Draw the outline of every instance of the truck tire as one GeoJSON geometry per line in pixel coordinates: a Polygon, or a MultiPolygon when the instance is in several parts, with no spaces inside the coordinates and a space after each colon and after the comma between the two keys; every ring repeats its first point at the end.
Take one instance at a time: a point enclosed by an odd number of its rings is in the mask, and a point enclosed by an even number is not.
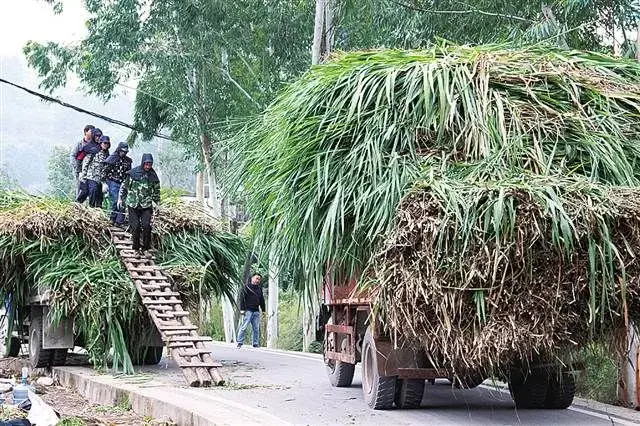
{"type": "Polygon", "coordinates": [[[54,349],[53,351],[51,365],[54,366],[63,366],[67,363],[66,362],[68,351],[68,349],[64,348],[66,349],[54,349]]]}
{"type": "Polygon", "coordinates": [[[157,365],[161,361],[163,353],[164,346],[151,346],[146,348],[146,351],[143,362],[144,365],[157,365]]]}
{"type": "Polygon", "coordinates": [[[473,389],[477,387],[483,383],[487,378],[483,375],[478,373],[469,374],[462,377],[455,376],[449,379],[455,388],[460,389],[473,389]]]}
{"type": "Polygon", "coordinates": [[[139,354],[134,354],[131,358],[133,365],[156,365],[161,361],[162,357],[164,346],[150,346],[141,348],[139,354]]]}
{"type": "Polygon", "coordinates": [[[398,379],[396,383],[396,387],[395,404],[397,408],[404,409],[419,408],[421,405],[424,393],[425,385],[425,380],[421,379],[398,379]]]}
{"type": "Polygon", "coordinates": [[[11,336],[10,340],[9,347],[4,349],[4,357],[16,357],[20,354],[22,342],[21,339],[15,336],[11,336]]]}
{"type": "Polygon", "coordinates": [[[395,398],[396,376],[389,376],[383,377],[379,375],[377,361],[377,354],[376,345],[370,327],[366,331],[363,343],[362,356],[362,383],[364,398],[365,402],[373,409],[388,409],[392,408],[395,398]]]}
{"type": "Polygon", "coordinates": [[[355,364],[352,364],[340,361],[334,360],[328,360],[326,363],[327,372],[331,385],[335,387],[347,387],[351,386],[353,380],[355,369],[355,364]]]}
{"type": "Polygon", "coordinates": [[[545,408],[547,398],[549,383],[549,375],[542,371],[532,371],[529,375],[512,378],[509,382],[509,390],[517,408],[522,409],[538,409],[545,408]]]}
{"type": "Polygon", "coordinates": [[[47,367],[51,364],[53,351],[49,349],[43,349],[42,322],[42,318],[38,316],[32,316],[29,328],[29,357],[32,368],[40,368],[47,367]]]}
{"type": "Polygon", "coordinates": [[[9,335],[9,316],[5,313],[0,316],[0,357],[4,358],[9,357],[15,357],[19,355],[21,347],[21,339],[15,336],[9,335]]]}
{"type": "Polygon", "coordinates": [[[575,380],[573,374],[565,374],[559,375],[553,374],[549,379],[549,383],[547,393],[547,397],[545,403],[545,408],[552,409],[566,409],[572,404],[576,389],[575,380]]]}

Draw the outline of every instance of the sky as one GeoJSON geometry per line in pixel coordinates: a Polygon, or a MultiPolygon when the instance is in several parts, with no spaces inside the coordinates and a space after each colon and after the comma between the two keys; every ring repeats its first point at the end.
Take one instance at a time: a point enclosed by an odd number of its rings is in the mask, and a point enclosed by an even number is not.
{"type": "Polygon", "coordinates": [[[83,22],[89,17],[80,0],[64,0],[63,11],[60,15],[55,15],[52,6],[41,0],[0,0],[0,55],[16,55],[21,54],[23,46],[30,40],[42,42],[49,41],[54,41],[62,43],[67,43],[82,39],[86,30],[83,22]]]}
{"type": "MultiPolygon", "coordinates": [[[[53,104],[41,102],[38,98],[0,82],[0,165],[26,189],[36,192],[47,190],[46,165],[53,146],[71,147],[80,140],[83,126],[90,123],[98,126],[115,141],[125,140],[129,133],[128,129],[110,124],[81,113],[53,104]],[[47,145],[34,147],[34,140],[49,140],[47,145]],[[29,168],[23,167],[22,158],[28,158],[32,160],[29,168]]],[[[63,12],[57,16],[53,11],[53,7],[43,0],[0,0],[0,77],[36,91],[45,92],[38,87],[39,81],[37,73],[28,66],[22,50],[27,41],[47,42],[51,41],[63,44],[72,44],[81,40],[86,32],[85,23],[89,15],[84,8],[82,0],[63,0],[63,12]]],[[[70,76],[67,86],[54,92],[53,96],[78,106],[130,123],[132,119],[134,92],[130,90],[118,88],[115,99],[105,104],[100,99],[84,94],[75,76],[70,76]]]]}

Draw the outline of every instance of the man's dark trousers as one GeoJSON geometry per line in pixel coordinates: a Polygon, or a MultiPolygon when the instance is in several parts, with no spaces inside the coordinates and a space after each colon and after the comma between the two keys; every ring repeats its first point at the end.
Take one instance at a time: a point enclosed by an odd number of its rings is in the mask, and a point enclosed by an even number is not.
{"type": "Polygon", "coordinates": [[[147,208],[136,208],[128,207],[129,217],[129,223],[132,235],[132,246],[133,250],[140,250],[140,237],[142,232],[143,245],[142,243],[142,250],[147,250],[151,248],[151,221],[153,210],[151,207],[147,208]]]}

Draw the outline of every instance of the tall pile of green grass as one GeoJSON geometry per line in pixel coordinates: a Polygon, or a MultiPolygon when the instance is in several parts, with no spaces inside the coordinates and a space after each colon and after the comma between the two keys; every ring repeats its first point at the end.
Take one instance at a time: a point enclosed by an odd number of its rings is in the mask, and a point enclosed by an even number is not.
{"type": "MultiPolygon", "coordinates": [[[[471,325],[476,317],[485,321],[492,308],[508,310],[507,299],[493,300],[487,295],[504,281],[501,271],[523,271],[536,275],[534,266],[568,268],[588,286],[580,299],[587,302],[574,310],[572,299],[559,301],[568,316],[582,323],[576,335],[557,342],[552,334],[544,337],[550,342],[540,349],[534,344],[515,352],[506,350],[514,340],[504,340],[501,363],[523,355],[531,359],[539,350],[551,347],[556,354],[567,340],[580,347],[600,330],[614,326],[636,277],[624,254],[637,255],[634,244],[626,245],[622,213],[614,203],[599,203],[611,187],[630,187],[629,193],[613,191],[622,199],[635,196],[640,176],[640,64],[589,52],[563,51],[537,46],[514,49],[507,46],[456,46],[445,44],[418,51],[380,50],[337,54],[329,63],[316,67],[288,87],[266,111],[230,142],[237,153],[231,181],[247,194],[258,243],[265,247],[275,241],[286,268],[306,276],[302,287],[314,295],[325,274],[334,280],[355,275],[370,279],[374,288],[392,296],[396,288],[414,292],[424,282],[448,280],[447,289],[455,303],[441,305],[435,315],[428,309],[418,312],[402,304],[414,302],[376,296],[374,307],[393,335],[413,334],[432,341],[419,341],[430,350],[443,335],[458,340],[457,348],[480,349],[488,326],[465,328],[465,333],[456,335],[443,312],[472,303],[474,310],[464,312],[471,325]],[[527,243],[517,252],[520,230],[513,223],[542,221],[540,230],[529,234],[547,251],[531,250],[527,243]],[[472,285],[458,269],[468,267],[477,272],[472,285]],[[482,252],[469,257],[470,247],[496,255],[489,260],[482,252]],[[433,255],[425,266],[418,263],[425,251],[433,255]],[[516,195],[523,193],[531,199],[521,206],[516,195]],[[583,215],[568,214],[575,201],[583,215]],[[424,337],[421,325],[439,331],[424,337]],[[563,186],[582,185],[569,196],[563,186]],[[422,279],[406,282],[399,279],[417,275],[422,279]],[[403,254],[402,262],[389,254],[394,251],[403,254]],[[492,262],[475,265],[474,258],[492,262]]],[[[497,340],[513,331],[508,317],[499,317],[492,331],[497,340]]],[[[564,280],[544,273],[548,280],[540,297],[549,298],[564,280]]],[[[442,298],[433,286],[420,295],[425,301],[442,298]]],[[[527,304],[533,295],[513,289],[520,304],[527,304]]],[[[524,324],[522,328],[534,342],[534,332],[524,324]]],[[[634,208],[624,214],[636,215],[634,208]]]]}

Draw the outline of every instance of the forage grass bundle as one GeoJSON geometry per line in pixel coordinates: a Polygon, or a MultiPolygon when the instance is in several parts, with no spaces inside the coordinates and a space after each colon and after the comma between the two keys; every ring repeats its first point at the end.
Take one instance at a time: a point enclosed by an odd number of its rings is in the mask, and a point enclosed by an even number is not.
{"type": "Polygon", "coordinates": [[[251,122],[230,141],[237,153],[228,184],[246,192],[255,230],[265,246],[275,240],[290,268],[311,272],[306,283],[319,283],[326,261],[343,263],[350,271],[363,270],[381,237],[392,228],[398,204],[414,183],[430,173],[461,164],[480,164],[474,171],[475,180],[497,180],[522,170],[539,175],[582,175],[594,181],[619,185],[637,185],[640,174],[640,64],[593,53],[549,50],[546,46],[512,49],[502,46],[475,47],[442,45],[419,51],[380,50],[336,54],[332,62],[316,67],[288,87],[262,115],[251,122]]]}
{"type": "MultiPolygon", "coordinates": [[[[14,301],[15,316],[20,319],[26,314],[27,299],[36,291],[50,290],[52,295],[51,310],[54,321],[72,317],[93,363],[98,366],[106,366],[108,352],[113,351],[113,368],[133,372],[130,354],[138,350],[136,343],[153,327],[135,289],[110,241],[107,231],[109,224],[103,212],[73,203],[11,192],[0,192],[0,298],[10,295],[14,301]]],[[[157,263],[168,268],[178,289],[192,306],[202,299],[231,294],[238,279],[238,270],[244,251],[243,243],[238,237],[218,230],[218,225],[199,208],[175,201],[164,206],[155,221],[154,236],[157,249],[157,263]],[[183,285],[193,279],[190,273],[198,277],[197,285],[183,285]],[[185,268],[173,270],[176,265],[185,268]]]]}
{"type": "Polygon", "coordinates": [[[515,49],[505,46],[456,46],[445,44],[418,51],[379,50],[336,54],[331,62],[316,67],[288,87],[270,107],[231,142],[237,152],[231,180],[250,195],[248,205],[260,244],[275,242],[288,269],[308,275],[301,285],[315,295],[323,274],[354,274],[359,270],[373,279],[374,307],[391,331],[408,332],[440,360],[467,369],[487,362],[502,363],[521,357],[524,361],[559,350],[571,341],[581,344],[615,325],[624,309],[637,304],[634,234],[635,192],[640,180],[640,75],[639,63],[587,52],[563,51],[536,46],[515,49]],[[412,307],[413,296],[424,302],[412,307]],[[508,314],[518,308],[517,320],[508,314]],[[609,196],[620,203],[605,202],[609,196]]]}
{"type": "Polygon", "coordinates": [[[523,363],[547,361],[570,352],[580,344],[593,340],[606,340],[626,321],[640,321],[640,199],[640,188],[626,189],[603,186],[575,178],[517,178],[479,185],[440,179],[419,187],[404,199],[399,209],[396,226],[375,258],[378,284],[372,288],[372,296],[389,329],[426,349],[436,363],[460,371],[505,371],[514,362],[523,363]]]}

